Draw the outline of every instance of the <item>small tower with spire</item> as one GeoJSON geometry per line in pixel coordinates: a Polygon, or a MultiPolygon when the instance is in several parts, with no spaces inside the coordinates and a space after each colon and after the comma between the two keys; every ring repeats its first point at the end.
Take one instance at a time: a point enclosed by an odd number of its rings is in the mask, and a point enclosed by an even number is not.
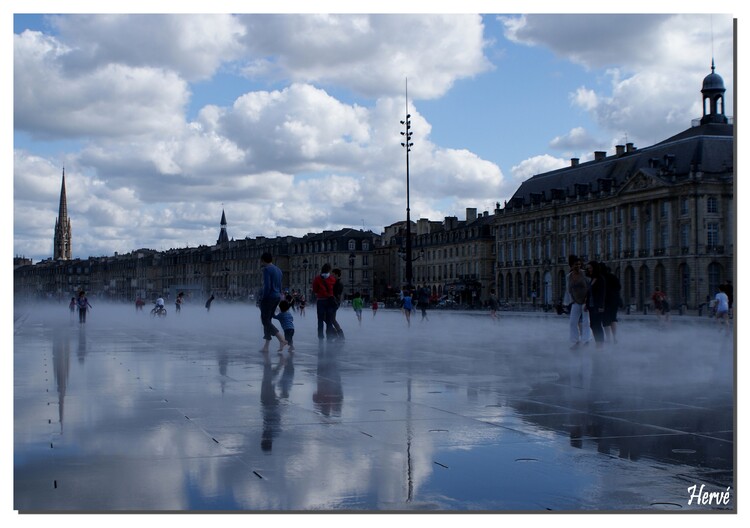
{"type": "Polygon", "coordinates": [[[71,223],[68,217],[67,206],[65,180],[65,173],[63,167],[58,217],[55,224],[54,237],[53,260],[70,260],[72,257],[72,249],[71,244],[72,240],[71,223]]]}
{"type": "Polygon", "coordinates": [[[220,233],[216,243],[218,245],[229,242],[229,239],[227,233],[227,223],[225,215],[224,210],[222,210],[221,225],[220,233]]]}
{"type": "Polygon", "coordinates": [[[714,123],[727,124],[728,120],[725,114],[724,103],[725,86],[722,77],[715,73],[715,68],[714,61],[712,58],[711,73],[704,78],[702,90],[703,102],[703,116],[700,122],[701,124],[714,123]]]}

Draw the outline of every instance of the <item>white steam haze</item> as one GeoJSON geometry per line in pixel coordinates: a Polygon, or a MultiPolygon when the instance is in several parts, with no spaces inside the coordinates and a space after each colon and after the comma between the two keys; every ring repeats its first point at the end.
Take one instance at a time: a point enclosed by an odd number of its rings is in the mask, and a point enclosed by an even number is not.
{"type": "Polygon", "coordinates": [[[158,250],[215,243],[222,209],[226,210],[230,237],[296,235],[346,227],[363,227],[378,233],[405,215],[405,152],[399,143],[407,77],[414,144],[410,158],[413,219],[462,216],[468,206],[491,211],[530,176],[567,165],[571,156],[588,161],[595,150],[612,150],[625,139],[642,148],[685,129],[701,114],[700,87],[713,56],[727,88],[727,115],[733,112],[733,44],[731,15],[555,15],[397,14],[306,15],[149,14],[49,15],[13,35],[13,55],[5,82],[12,80],[13,150],[13,253],[39,260],[50,257],[63,166],[66,173],[68,211],[72,222],[74,258],[107,255],[145,247],[158,250]]]}

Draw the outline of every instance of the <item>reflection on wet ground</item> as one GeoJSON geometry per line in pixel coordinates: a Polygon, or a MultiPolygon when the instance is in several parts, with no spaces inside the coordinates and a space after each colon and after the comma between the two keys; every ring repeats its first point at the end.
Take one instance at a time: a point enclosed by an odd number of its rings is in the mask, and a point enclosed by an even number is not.
{"type": "Polygon", "coordinates": [[[98,304],[85,326],[69,320],[64,306],[28,306],[14,328],[14,508],[23,511],[332,511],[351,510],[574,511],[735,510],[733,341],[703,319],[678,319],[668,328],[658,328],[655,320],[622,317],[619,344],[598,351],[591,345],[570,351],[566,342],[568,321],[556,315],[504,315],[497,324],[484,314],[436,313],[408,328],[400,312],[380,310],[375,319],[366,313],[360,326],[351,310],[342,310],[338,318],[346,331],[346,342],[317,341],[315,313],[295,314],[295,355],[263,355],[259,313],[255,307],[213,304],[211,312],[187,305],[179,316],[156,320],[121,305],[98,304]]]}

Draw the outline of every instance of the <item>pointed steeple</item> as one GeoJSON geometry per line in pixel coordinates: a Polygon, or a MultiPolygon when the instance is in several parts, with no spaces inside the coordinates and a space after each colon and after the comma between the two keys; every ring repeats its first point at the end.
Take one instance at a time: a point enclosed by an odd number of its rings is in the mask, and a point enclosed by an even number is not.
{"type": "Polygon", "coordinates": [[[224,210],[222,210],[221,224],[220,222],[221,228],[220,233],[216,243],[218,245],[229,242],[229,239],[227,233],[227,223],[224,210]]]}
{"type": "Polygon", "coordinates": [[[63,169],[58,216],[55,225],[54,237],[53,258],[56,260],[70,260],[72,256],[71,238],[72,238],[70,218],[68,218],[64,167],[63,169]]]}

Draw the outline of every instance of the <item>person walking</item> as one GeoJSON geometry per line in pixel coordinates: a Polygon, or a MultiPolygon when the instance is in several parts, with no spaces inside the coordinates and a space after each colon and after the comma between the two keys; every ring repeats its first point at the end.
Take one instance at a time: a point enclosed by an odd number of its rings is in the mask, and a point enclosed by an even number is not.
{"type": "Polygon", "coordinates": [[[724,287],[725,287],[724,291],[728,298],[728,318],[731,319],[733,318],[734,293],[734,289],[733,287],[732,280],[726,279],[724,283],[724,287]]]}
{"type": "Polygon", "coordinates": [[[379,306],[378,307],[378,303],[377,299],[373,299],[371,306],[373,317],[374,318],[375,317],[379,306]]]}
{"type": "Polygon", "coordinates": [[[602,348],[604,341],[604,335],[602,323],[605,309],[605,305],[606,285],[599,263],[595,261],[589,261],[586,266],[586,275],[590,280],[587,298],[587,305],[590,321],[591,330],[595,340],[597,348],[602,348]]]}
{"type": "Polygon", "coordinates": [[[264,333],[264,345],[260,353],[268,354],[271,338],[276,337],[279,342],[279,353],[288,343],[282,336],[278,329],[273,325],[272,318],[281,299],[282,283],[282,271],[272,263],[273,259],[271,254],[267,252],[261,255],[261,262],[263,282],[263,286],[260,298],[260,315],[264,333]]]}
{"type": "Polygon", "coordinates": [[[429,321],[427,314],[427,309],[429,305],[430,299],[430,292],[428,287],[424,286],[419,290],[418,305],[421,310],[421,314],[422,316],[421,321],[429,321]]]}
{"type": "Polygon", "coordinates": [[[211,305],[215,298],[213,294],[211,294],[211,295],[207,301],[206,301],[205,305],[207,312],[209,312],[211,307],[211,305]]]}
{"type": "Polygon", "coordinates": [[[331,265],[328,263],[324,263],[321,269],[321,273],[314,278],[312,284],[312,288],[313,292],[316,297],[317,321],[317,330],[319,339],[324,339],[324,334],[323,330],[325,325],[325,336],[328,340],[336,339],[336,332],[332,327],[334,309],[333,286],[336,278],[331,275],[331,265]]]}
{"type": "Polygon", "coordinates": [[[567,277],[567,282],[566,301],[570,300],[569,337],[572,348],[576,348],[583,344],[588,344],[591,339],[591,330],[589,314],[586,304],[586,298],[589,288],[589,282],[581,269],[582,261],[577,257],[572,255],[568,258],[571,270],[567,277]]]}
{"type": "Polygon", "coordinates": [[[72,297],[69,305],[70,319],[72,321],[74,312],[76,307],[76,298],[72,297]]]}
{"type": "Polygon", "coordinates": [[[617,277],[606,265],[602,264],[602,269],[605,281],[605,298],[604,302],[605,306],[604,314],[602,322],[606,339],[615,344],[617,343],[617,314],[618,310],[622,304],[621,295],[621,283],[617,277]]]}
{"type": "Polygon", "coordinates": [[[719,292],[715,295],[716,305],[716,317],[717,321],[721,327],[720,331],[727,333],[730,331],[729,322],[729,302],[725,283],[718,286],[719,292]]]}
{"type": "Polygon", "coordinates": [[[78,311],[79,315],[79,324],[85,324],[86,322],[87,309],[92,307],[87,298],[84,291],[80,291],[78,295],[77,302],[78,311]]]}
{"type": "Polygon", "coordinates": [[[183,292],[179,292],[175,300],[175,306],[177,315],[181,312],[181,306],[183,302],[184,293],[183,292]]]}
{"type": "Polygon", "coordinates": [[[660,324],[663,320],[663,316],[662,303],[665,298],[665,294],[661,291],[660,287],[656,287],[654,292],[651,297],[653,303],[654,309],[655,314],[660,324]]]}
{"type": "Polygon", "coordinates": [[[362,321],[363,300],[361,296],[360,292],[355,292],[352,302],[352,306],[360,326],[362,321]]]}
{"type": "Polygon", "coordinates": [[[498,300],[495,288],[490,290],[489,302],[490,316],[493,321],[497,321],[498,300]]]}
{"type": "Polygon", "coordinates": [[[332,307],[333,312],[332,315],[332,325],[336,333],[337,338],[344,340],[344,333],[337,319],[337,312],[343,300],[344,287],[341,279],[342,271],[338,268],[334,268],[331,273],[335,279],[333,287],[333,299],[334,301],[332,307]]]}
{"type": "Polygon", "coordinates": [[[412,293],[408,289],[404,289],[402,293],[402,308],[404,312],[406,318],[407,324],[410,328],[410,321],[411,313],[413,309],[412,297],[412,293]]]}
{"type": "Polygon", "coordinates": [[[293,339],[294,333],[294,326],[293,315],[290,309],[291,305],[287,300],[281,300],[278,305],[280,312],[271,316],[279,321],[284,333],[284,338],[288,344],[288,350],[290,354],[294,351],[293,339]]]}

